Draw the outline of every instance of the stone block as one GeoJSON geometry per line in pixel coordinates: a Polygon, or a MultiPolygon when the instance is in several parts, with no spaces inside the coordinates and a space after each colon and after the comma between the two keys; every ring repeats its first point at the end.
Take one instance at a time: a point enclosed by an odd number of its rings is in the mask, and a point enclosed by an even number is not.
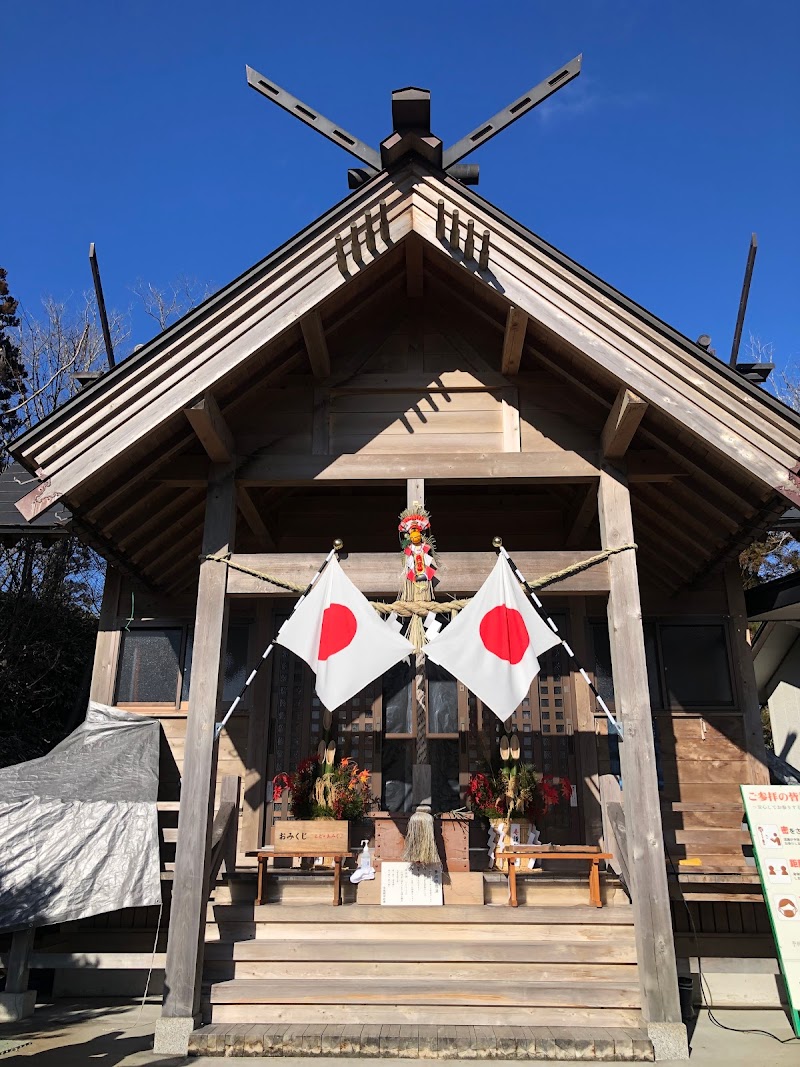
{"type": "Polygon", "coordinates": [[[419,1057],[429,1059],[438,1058],[438,1027],[434,1025],[421,1025],[417,1027],[418,1035],[418,1041],[419,1057]]]}
{"type": "Polygon", "coordinates": [[[187,1056],[188,1052],[190,1035],[200,1025],[200,1019],[193,1017],[170,1017],[162,1016],[156,1021],[153,1051],[158,1054],[187,1056]]]}
{"type": "Polygon", "coordinates": [[[17,993],[0,993],[0,1023],[14,1022],[32,1016],[35,1008],[36,994],[35,989],[17,993]]]}
{"type": "Polygon", "coordinates": [[[419,1054],[419,1037],[418,1026],[409,1024],[400,1026],[399,1049],[399,1053],[401,1057],[410,1058],[418,1058],[419,1054]]]}
{"type": "Polygon", "coordinates": [[[652,1044],[655,1061],[683,1061],[689,1059],[689,1050],[686,1026],[681,1022],[647,1022],[647,1034],[652,1044]]]}
{"type": "Polygon", "coordinates": [[[493,1026],[477,1025],[472,1028],[474,1035],[476,1054],[478,1058],[485,1059],[493,1059],[497,1057],[497,1046],[493,1026]]]}

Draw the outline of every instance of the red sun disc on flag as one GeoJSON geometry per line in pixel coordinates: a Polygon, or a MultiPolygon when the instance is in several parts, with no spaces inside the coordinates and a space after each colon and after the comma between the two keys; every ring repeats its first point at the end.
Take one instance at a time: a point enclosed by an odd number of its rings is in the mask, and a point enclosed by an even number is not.
{"type": "Polygon", "coordinates": [[[515,665],[521,661],[530,644],[530,638],[523,617],[518,610],[498,604],[483,616],[479,629],[481,640],[488,651],[503,660],[515,665]]]}
{"type": "Polygon", "coordinates": [[[318,654],[318,659],[324,661],[348,647],[354,639],[357,629],[357,622],[354,614],[347,606],[333,602],[324,610],[321,630],[318,654]]]}

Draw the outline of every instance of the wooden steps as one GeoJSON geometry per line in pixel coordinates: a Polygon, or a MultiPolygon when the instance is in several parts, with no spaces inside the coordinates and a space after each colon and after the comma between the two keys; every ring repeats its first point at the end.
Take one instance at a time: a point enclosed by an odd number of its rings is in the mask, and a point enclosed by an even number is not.
{"type": "Polygon", "coordinates": [[[387,1024],[349,1024],[341,1020],[335,1023],[299,1024],[207,1025],[190,1036],[189,1055],[218,1056],[339,1056],[382,1059],[389,1058],[460,1059],[465,1058],[549,1061],[581,1060],[611,1062],[653,1061],[653,1048],[644,1030],[635,1027],[534,1025],[435,1025],[395,1023],[387,1024]]]}
{"type": "Polygon", "coordinates": [[[233,980],[213,983],[210,995],[210,1004],[302,1004],[315,1005],[328,1002],[332,1007],[347,1005],[412,1005],[465,1007],[469,1006],[536,1007],[606,1007],[636,1008],[639,1003],[638,982],[602,981],[578,983],[565,975],[559,983],[521,977],[516,968],[510,973],[494,969],[495,980],[487,979],[485,968],[480,981],[455,980],[449,975],[429,979],[426,966],[424,977],[394,977],[395,968],[394,964],[383,969],[383,980],[342,977],[337,968],[336,977],[322,983],[317,980],[286,979],[281,968],[281,978],[233,980]]]}
{"type": "Polygon", "coordinates": [[[338,1024],[436,1026],[552,1026],[637,1027],[641,1025],[639,986],[632,914],[629,905],[598,909],[584,905],[556,907],[450,906],[435,908],[366,906],[261,905],[236,903],[208,905],[203,1004],[204,1019],[213,1024],[334,1026],[338,1024]]]}

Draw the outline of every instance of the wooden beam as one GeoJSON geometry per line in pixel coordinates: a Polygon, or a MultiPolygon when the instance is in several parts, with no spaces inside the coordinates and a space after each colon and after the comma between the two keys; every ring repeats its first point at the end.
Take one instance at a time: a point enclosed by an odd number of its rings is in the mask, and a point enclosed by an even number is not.
{"type": "MultiPolygon", "coordinates": [[[[276,454],[254,456],[242,462],[237,472],[237,481],[247,486],[291,485],[298,486],[321,483],[348,485],[370,482],[402,484],[419,473],[419,457],[417,453],[405,454],[365,453],[322,456],[276,454]]],[[[454,484],[480,482],[490,479],[501,482],[584,483],[599,477],[599,454],[592,452],[554,451],[547,452],[495,453],[429,453],[426,458],[426,479],[454,484]]],[[[667,482],[683,474],[681,468],[671,460],[649,450],[630,454],[630,482],[667,482]]],[[[158,478],[164,484],[178,486],[204,485],[209,465],[202,458],[189,456],[176,459],[158,478]]]]}
{"type": "Polygon", "coordinates": [[[523,311],[512,305],[508,310],[502,348],[501,371],[502,375],[515,375],[519,371],[525,338],[528,318],[523,311]]]}
{"type": "Polygon", "coordinates": [[[237,503],[239,510],[247,525],[258,541],[264,551],[275,551],[277,546],[273,536],[255,505],[249,492],[244,486],[237,486],[237,503]]]}
{"type": "MultiPolygon", "coordinates": [[[[341,560],[341,567],[358,588],[367,593],[397,595],[398,562],[396,553],[369,553],[359,552],[341,560]]],[[[438,574],[437,591],[454,595],[474,593],[487,577],[496,561],[495,553],[487,552],[448,552],[446,564],[438,574]]],[[[276,553],[272,554],[234,554],[232,563],[305,587],[320,565],[320,553],[276,553]]],[[[514,560],[529,580],[533,581],[597,554],[597,547],[578,551],[514,552],[514,560]]],[[[542,590],[542,595],[558,594],[605,595],[609,589],[608,563],[604,561],[587,569],[553,583],[542,590]]],[[[297,596],[297,594],[256,577],[231,569],[228,580],[228,594],[235,595],[297,596]]],[[[409,495],[409,502],[420,497],[409,495]]]]}
{"type": "MultiPolygon", "coordinates": [[[[334,484],[346,485],[367,482],[402,484],[419,474],[419,454],[360,453],[322,456],[266,454],[245,460],[237,472],[237,482],[246,486],[334,484]]],[[[426,480],[450,483],[482,483],[488,480],[504,482],[528,481],[532,483],[587,482],[599,477],[598,454],[564,451],[538,453],[427,453],[425,464],[426,480]]],[[[202,484],[208,465],[191,457],[175,461],[161,479],[165,484],[180,485],[202,484]]]]}
{"type": "MultiPolygon", "coordinates": [[[[216,769],[215,719],[224,663],[228,613],[226,590],[227,569],[207,559],[200,565],[194,634],[194,655],[190,689],[177,842],[168,941],[162,1026],[156,1028],[155,1051],[175,1052],[175,1026],[184,1026],[188,1033],[199,1017],[203,943],[216,769]]],[[[232,465],[213,465],[208,483],[202,555],[224,553],[233,549],[236,508],[234,473],[232,465]]]]}
{"type": "Polygon", "coordinates": [[[212,463],[228,463],[232,461],[235,453],[233,437],[212,394],[206,391],[203,396],[184,409],[187,418],[212,463]]]}
{"type": "Polygon", "coordinates": [[[424,258],[424,243],[410,234],[406,239],[405,246],[406,288],[408,299],[417,300],[423,298],[424,258]]]}
{"type": "Polygon", "coordinates": [[[315,310],[300,318],[300,325],[309,360],[315,379],[325,379],[331,374],[330,358],[326,338],[319,311],[315,310]]]}
{"type": "Polygon", "coordinates": [[[636,431],[649,405],[626,387],[619,390],[601,435],[601,445],[605,458],[616,459],[624,457],[636,431]]]}
{"type": "MultiPolygon", "coordinates": [[[[620,748],[627,839],[632,881],[631,890],[643,1015],[648,1024],[668,1025],[678,1038],[681,1018],[657,775],[636,556],[632,550],[616,554],[609,559],[610,590],[608,604],[608,622],[616,711],[625,733],[620,748]]],[[[598,508],[602,544],[604,550],[635,542],[627,478],[624,471],[607,465],[601,473],[598,492],[598,508]]]]}

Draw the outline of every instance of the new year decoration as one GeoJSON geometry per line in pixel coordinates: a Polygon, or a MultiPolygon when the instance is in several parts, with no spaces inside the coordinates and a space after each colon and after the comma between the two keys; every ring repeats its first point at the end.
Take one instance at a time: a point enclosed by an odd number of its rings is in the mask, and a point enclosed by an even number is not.
{"type": "MultiPolygon", "coordinates": [[[[428,754],[424,648],[427,637],[426,626],[429,619],[435,621],[435,615],[426,614],[424,625],[421,614],[411,614],[407,635],[415,650],[415,665],[414,684],[417,714],[416,727],[416,760],[413,769],[413,791],[415,807],[408,824],[403,857],[406,862],[414,864],[435,865],[441,863],[435,840],[433,818],[431,812],[431,771],[428,754]]],[[[415,501],[401,513],[398,530],[404,558],[404,580],[401,598],[409,603],[433,603],[433,581],[438,564],[431,532],[431,518],[429,513],[419,502],[415,501]]]]}

